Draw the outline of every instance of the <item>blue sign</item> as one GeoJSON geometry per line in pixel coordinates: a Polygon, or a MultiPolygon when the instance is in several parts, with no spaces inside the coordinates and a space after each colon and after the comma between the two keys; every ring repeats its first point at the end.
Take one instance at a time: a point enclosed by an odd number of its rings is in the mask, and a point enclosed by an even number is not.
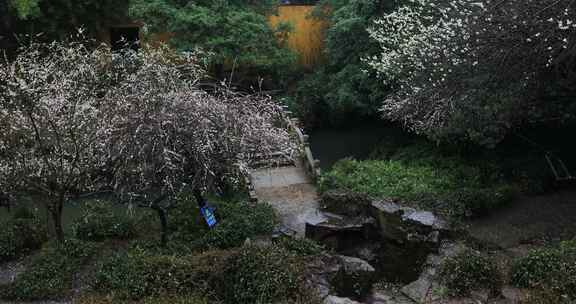
{"type": "Polygon", "coordinates": [[[214,208],[213,208],[209,206],[204,206],[206,207],[202,207],[200,210],[208,226],[208,227],[212,228],[213,227],[218,223],[214,214],[214,208]]]}

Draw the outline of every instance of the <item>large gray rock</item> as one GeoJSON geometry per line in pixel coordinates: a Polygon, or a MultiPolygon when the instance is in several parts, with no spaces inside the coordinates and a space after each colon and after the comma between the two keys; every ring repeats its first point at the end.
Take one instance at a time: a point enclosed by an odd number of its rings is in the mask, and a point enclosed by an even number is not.
{"type": "Polygon", "coordinates": [[[324,214],[328,220],[316,224],[308,223],[306,225],[305,234],[306,238],[314,240],[330,249],[340,252],[347,250],[345,249],[353,248],[373,239],[372,234],[376,231],[374,218],[366,217],[345,217],[327,213],[324,214]]]}
{"type": "Polygon", "coordinates": [[[336,292],[339,295],[356,299],[360,299],[368,295],[376,278],[376,269],[367,262],[358,258],[346,256],[337,256],[342,266],[341,270],[332,282],[333,288],[336,292]]]}
{"type": "Polygon", "coordinates": [[[315,258],[307,264],[306,279],[309,287],[316,291],[316,295],[323,299],[332,294],[356,299],[365,297],[370,290],[375,278],[375,268],[367,262],[358,258],[339,255],[334,256],[326,254],[315,258]]]}
{"type": "Polygon", "coordinates": [[[385,200],[372,201],[370,208],[372,216],[376,219],[381,237],[385,239],[390,239],[400,243],[411,242],[424,242],[432,244],[438,244],[442,237],[443,233],[449,230],[449,226],[445,220],[429,211],[423,211],[408,207],[402,206],[394,202],[385,200]]]}

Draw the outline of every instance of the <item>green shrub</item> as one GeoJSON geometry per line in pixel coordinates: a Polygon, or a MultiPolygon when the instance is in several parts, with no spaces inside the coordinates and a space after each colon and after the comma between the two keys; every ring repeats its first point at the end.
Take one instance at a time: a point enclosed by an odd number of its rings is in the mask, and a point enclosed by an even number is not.
{"type": "Polygon", "coordinates": [[[502,282],[500,273],[492,260],[472,251],[468,251],[451,258],[447,259],[441,267],[439,274],[442,281],[446,286],[450,295],[457,296],[464,296],[469,295],[470,291],[484,289],[494,292],[498,290],[502,282]]]}
{"type": "Polygon", "coordinates": [[[255,247],[251,246],[235,250],[213,250],[200,254],[184,256],[162,255],[152,255],[143,250],[134,250],[110,255],[97,265],[93,287],[96,292],[107,293],[118,299],[141,301],[149,297],[164,297],[188,295],[200,295],[227,303],[269,303],[273,301],[296,301],[305,298],[305,289],[300,275],[301,267],[297,256],[278,246],[266,247],[255,247]]]}
{"type": "Polygon", "coordinates": [[[192,198],[185,198],[176,209],[171,211],[170,225],[175,232],[174,239],[186,242],[202,248],[210,248],[210,247],[223,249],[241,246],[247,238],[262,235],[267,235],[273,232],[277,222],[277,217],[274,210],[269,204],[230,200],[231,201],[211,200],[210,204],[217,209],[215,212],[218,222],[217,226],[211,229],[207,228],[203,220],[196,203],[192,198]]]}
{"type": "Polygon", "coordinates": [[[277,302],[284,303],[290,301],[302,301],[309,300],[305,303],[312,303],[313,299],[305,287],[302,272],[302,265],[299,259],[283,248],[274,245],[269,247],[251,246],[243,247],[237,254],[230,259],[221,278],[221,283],[217,287],[216,292],[225,303],[236,304],[270,303],[277,302]]]}
{"type": "Polygon", "coordinates": [[[517,260],[513,264],[511,274],[511,281],[515,286],[527,288],[539,288],[550,291],[557,294],[566,294],[573,298],[576,297],[576,241],[562,242],[560,246],[533,250],[528,255],[517,260]]]}
{"type": "Polygon", "coordinates": [[[290,252],[303,256],[318,255],[324,252],[325,248],[314,241],[310,239],[304,238],[281,237],[275,241],[276,244],[290,252]]]}
{"type": "Polygon", "coordinates": [[[122,253],[108,258],[97,270],[95,281],[95,289],[101,291],[114,291],[120,298],[139,299],[148,296],[155,296],[165,294],[181,293],[192,288],[193,286],[192,282],[186,281],[188,274],[193,272],[191,265],[184,259],[168,256],[144,256],[122,253]]]}
{"type": "MultiPolygon", "coordinates": [[[[186,296],[166,297],[153,297],[145,298],[138,302],[144,304],[205,304],[214,303],[200,296],[190,295],[184,295],[186,296]]],[[[92,294],[87,294],[75,297],[74,302],[76,304],[120,304],[124,303],[129,304],[135,304],[131,301],[127,301],[106,295],[92,294]]]]}
{"type": "Polygon", "coordinates": [[[94,289],[99,292],[110,292],[120,299],[127,299],[138,300],[148,297],[166,296],[199,293],[209,293],[213,278],[220,274],[219,267],[223,267],[231,253],[222,251],[213,251],[198,255],[181,257],[166,255],[150,255],[147,251],[132,251],[113,254],[102,261],[97,268],[94,283],[94,289]]]}
{"type": "Polygon", "coordinates": [[[114,213],[110,206],[100,201],[96,201],[87,205],[82,216],[73,224],[73,230],[76,237],[83,240],[96,241],[101,241],[105,239],[129,239],[137,235],[136,222],[134,218],[127,215],[119,215],[114,213]]]}
{"type": "Polygon", "coordinates": [[[517,192],[515,187],[508,185],[500,185],[486,188],[462,188],[454,191],[448,194],[445,200],[446,204],[444,208],[451,216],[457,218],[478,216],[487,214],[496,209],[511,202],[517,192]]]}
{"type": "Polygon", "coordinates": [[[2,294],[3,298],[22,300],[36,300],[59,299],[69,295],[73,286],[73,280],[74,276],[87,259],[95,253],[95,245],[76,240],[68,240],[61,244],[49,244],[36,256],[34,256],[30,263],[22,274],[18,276],[14,282],[3,289],[2,294]]]}
{"type": "Polygon", "coordinates": [[[4,228],[0,231],[0,262],[10,261],[40,248],[47,238],[47,233],[44,225],[36,214],[27,209],[19,208],[15,210],[13,218],[2,224],[4,228]]]}

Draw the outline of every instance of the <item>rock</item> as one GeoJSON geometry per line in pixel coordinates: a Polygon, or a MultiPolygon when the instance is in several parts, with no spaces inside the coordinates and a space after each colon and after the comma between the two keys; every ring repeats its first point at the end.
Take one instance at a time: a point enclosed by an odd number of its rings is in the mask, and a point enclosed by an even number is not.
{"type": "Polygon", "coordinates": [[[429,254],[424,264],[422,272],[417,280],[405,286],[401,290],[402,293],[417,303],[425,303],[437,301],[443,295],[439,295],[436,291],[445,289],[439,281],[440,281],[437,275],[439,268],[445,260],[468,250],[468,249],[465,245],[447,242],[443,242],[440,247],[437,254],[429,254]]]}
{"type": "Polygon", "coordinates": [[[322,255],[308,262],[306,269],[306,280],[308,285],[311,289],[316,291],[316,295],[322,299],[326,298],[332,290],[332,283],[339,274],[343,266],[340,259],[334,256],[328,255],[322,255]]]}
{"type": "Polygon", "coordinates": [[[358,299],[364,298],[369,293],[376,278],[376,272],[375,268],[365,261],[358,258],[345,256],[337,256],[342,266],[341,270],[332,282],[333,289],[338,295],[358,299]]]}
{"type": "Polygon", "coordinates": [[[393,202],[383,200],[381,201],[375,201],[371,203],[370,213],[377,221],[380,233],[383,238],[394,240],[400,243],[409,242],[425,242],[433,244],[438,244],[441,239],[441,234],[449,230],[449,226],[446,221],[431,212],[417,210],[413,208],[401,206],[393,202]]]}
{"type": "Polygon", "coordinates": [[[377,261],[378,257],[377,253],[382,245],[378,242],[370,242],[361,245],[357,248],[355,248],[355,252],[356,252],[355,256],[370,263],[378,262],[377,261]]]}
{"type": "Polygon", "coordinates": [[[269,236],[254,236],[256,237],[248,238],[244,241],[244,245],[247,246],[264,247],[268,247],[272,245],[272,238],[269,236]]]}
{"type": "Polygon", "coordinates": [[[375,233],[375,221],[371,218],[367,217],[353,218],[348,218],[330,214],[325,214],[328,220],[317,224],[306,223],[305,237],[314,240],[330,249],[340,252],[350,248],[354,248],[374,238],[371,235],[375,233]]]}
{"type": "Polygon", "coordinates": [[[366,215],[371,201],[367,195],[360,193],[341,190],[330,190],[321,195],[320,201],[320,208],[325,211],[336,214],[353,217],[366,215]]]}
{"type": "Polygon", "coordinates": [[[362,304],[359,302],[355,301],[348,298],[344,298],[335,296],[333,296],[332,295],[325,298],[323,303],[326,304],[362,304]]]}
{"type": "Polygon", "coordinates": [[[366,273],[373,273],[377,270],[373,267],[367,262],[361,259],[353,257],[339,255],[338,257],[340,260],[344,271],[349,274],[366,273]]]}
{"type": "Polygon", "coordinates": [[[481,303],[486,303],[489,299],[491,295],[491,294],[490,290],[483,289],[481,290],[475,290],[471,291],[470,296],[472,299],[477,301],[481,303]]]}
{"type": "Polygon", "coordinates": [[[374,290],[365,303],[372,304],[414,304],[414,302],[405,296],[396,292],[385,291],[379,290],[374,290]]]}
{"type": "Polygon", "coordinates": [[[509,286],[505,286],[502,290],[502,296],[506,299],[513,303],[524,303],[528,301],[529,299],[529,292],[526,290],[513,287],[509,286]]]}
{"type": "Polygon", "coordinates": [[[4,285],[12,283],[16,278],[19,275],[25,271],[25,267],[21,262],[15,261],[17,262],[10,262],[0,265],[0,285],[4,285]]]}
{"type": "Polygon", "coordinates": [[[424,303],[428,297],[431,290],[432,284],[432,278],[428,276],[421,276],[419,279],[405,286],[401,289],[402,293],[409,297],[411,299],[418,303],[424,303]]]}

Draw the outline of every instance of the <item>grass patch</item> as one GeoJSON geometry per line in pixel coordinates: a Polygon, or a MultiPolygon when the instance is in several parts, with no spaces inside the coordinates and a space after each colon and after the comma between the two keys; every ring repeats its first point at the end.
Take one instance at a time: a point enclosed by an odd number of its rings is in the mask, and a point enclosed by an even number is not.
{"type": "Polygon", "coordinates": [[[555,247],[537,249],[532,251],[526,256],[515,261],[512,267],[511,276],[511,283],[518,287],[541,289],[546,296],[557,295],[566,295],[572,299],[576,298],[576,241],[566,241],[555,247]]]}
{"type": "Polygon", "coordinates": [[[331,189],[342,189],[347,191],[364,193],[377,198],[387,198],[402,201],[406,203],[434,210],[454,219],[482,215],[511,201],[516,192],[516,187],[504,181],[497,166],[488,161],[481,163],[472,163],[460,157],[453,157],[443,156],[437,151],[424,144],[422,147],[410,146],[406,148],[382,151],[376,150],[371,157],[376,159],[361,161],[346,159],[342,160],[335,164],[332,169],[321,177],[319,184],[320,191],[325,192],[331,189]]]}

